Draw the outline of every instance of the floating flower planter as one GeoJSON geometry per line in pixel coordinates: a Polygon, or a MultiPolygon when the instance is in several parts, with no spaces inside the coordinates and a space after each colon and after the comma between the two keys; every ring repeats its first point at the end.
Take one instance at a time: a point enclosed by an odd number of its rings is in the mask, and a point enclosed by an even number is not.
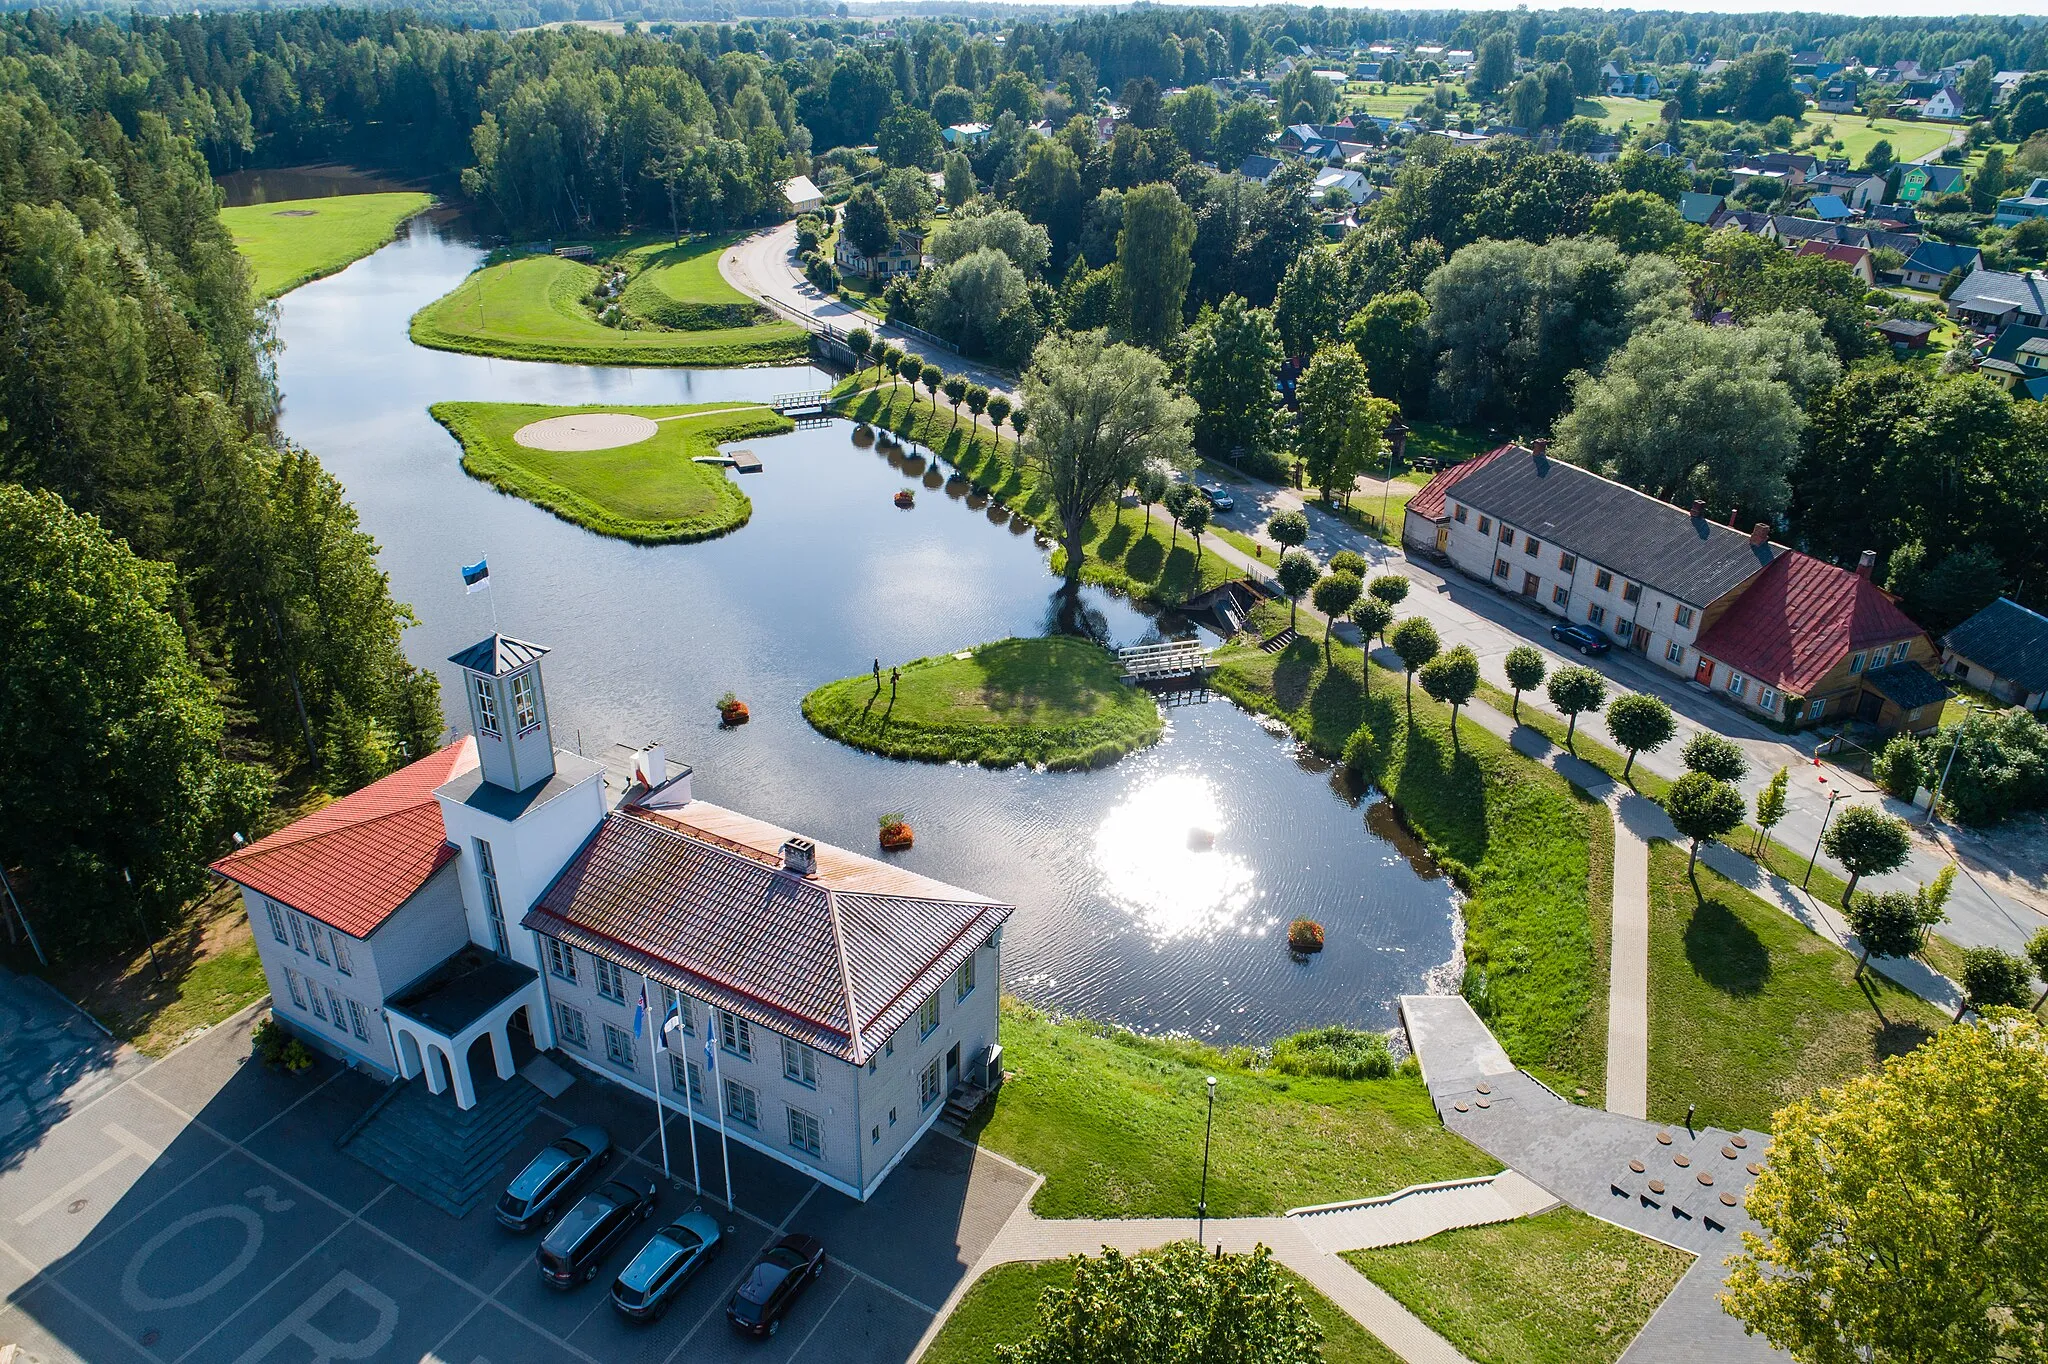
{"type": "Polygon", "coordinates": [[[1291,952],[1301,956],[1320,952],[1324,947],[1324,932],[1320,923],[1307,919],[1296,919],[1290,923],[1288,934],[1288,945],[1291,952]]]}
{"type": "Polygon", "coordinates": [[[717,702],[722,722],[725,726],[736,726],[748,723],[750,716],[749,708],[732,693],[728,692],[717,702]]]}
{"type": "Polygon", "coordinates": [[[908,509],[914,507],[914,493],[909,489],[901,489],[894,496],[894,503],[898,508],[908,509]]]}
{"type": "Polygon", "coordinates": [[[901,851],[912,847],[914,840],[914,832],[901,813],[891,813],[879,817],[879,839],[881,848],[886,851],[901,851]]]}

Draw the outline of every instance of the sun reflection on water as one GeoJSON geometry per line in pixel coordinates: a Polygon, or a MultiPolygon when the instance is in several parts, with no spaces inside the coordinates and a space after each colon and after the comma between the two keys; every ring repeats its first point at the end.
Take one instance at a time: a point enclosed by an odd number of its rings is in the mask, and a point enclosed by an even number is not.
{"type": "Polygon", "coordinates": [[[1244,858],[1217,848],[1224,840],[1225,819],[1213,782],[1195,772],[1161,773],[1130,790],[1099,826],[1095,839],[1095,860],[1104,894],[1131,914],[1145,931],[1159,939],[1207,937],[1235,927],[1241,931],[1254,926],[1238,922],[1256,896],[1254,871],[1244,858]]]}

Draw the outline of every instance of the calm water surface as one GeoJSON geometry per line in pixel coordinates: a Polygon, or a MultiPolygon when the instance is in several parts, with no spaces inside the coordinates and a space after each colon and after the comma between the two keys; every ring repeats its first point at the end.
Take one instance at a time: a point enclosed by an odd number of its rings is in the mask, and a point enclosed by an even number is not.
{"type": "MultiPolygon", "coordinates": [[[[595,536],[464,475],[456,443],[426,412],[443,399],[640,404],[759,398],[827,385],[831,376],[809,368],[710,371],[605,369],[512,362],[423,350],[407,341],[408,316],[457,284],[482,254],[426,221],[386,250],[280,301],[285,432],[315,451],[346,485],[401,600],[411,602],[423,623],[406,636],[411,657],[440,671],[454,722],[451,652],[500,628],[545,644],[555,741],[599,757],[613,744],[660,742],[695,770],[696,794],[856,850],[873,850],[878,814],[903,810],[918,832],[906,866],[1016,904],[1005,941],[1009,988],[1065,1010],[1223,1041],[1257,1040],[1329,1020],[1388,1027],[1394,995],[1426,988],[1454,956],[1455,895],[1448,882],[1404,850],[1383,805],[1367,807],[1288,739],[1222,699],[1171,708],[1163,742],[1100,773],[1060,774],[900,763],[858,753],[821,738],[802,721],[799,699],[819,683],[888,663],[1054,628],[1056,582],[1032,537],[931,482],[937,475],[857,440],[846,422],[748,442],[766,468],[742,479],[755,511],[741,531],[700,545],[642,548],[595,536]],[[1325,924],[1328,950],[1302,963],[1284,950],[1286,921],[1302,915],[1325,924]],[[722,731],[713,702],[729,689],[750,703],[752,724],[722,731]],[[456,569],[488,555],[494,590],[466,596],[456,569]],[[915,485],[916,509],[895,509],[892,494],[915,485]]],[[[1085,605],[1095,631],[1121,645],[1158,636],[1156,623],[1122,599],[1090,592],[1085,605]]]]}

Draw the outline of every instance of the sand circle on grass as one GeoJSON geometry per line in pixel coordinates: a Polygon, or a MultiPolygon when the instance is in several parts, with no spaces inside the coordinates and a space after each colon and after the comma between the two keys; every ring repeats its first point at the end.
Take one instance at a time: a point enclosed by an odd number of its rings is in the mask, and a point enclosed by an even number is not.
{"type": "Polygon", "coordinates": [[[589,451],[615,448],[639,443],[652,437],[659,431],[656,422],[643,416],[615,413],[585,413],[538,420],[521,428],[512,435],[516,443],[527,448],[551,451],[589,451]]]}

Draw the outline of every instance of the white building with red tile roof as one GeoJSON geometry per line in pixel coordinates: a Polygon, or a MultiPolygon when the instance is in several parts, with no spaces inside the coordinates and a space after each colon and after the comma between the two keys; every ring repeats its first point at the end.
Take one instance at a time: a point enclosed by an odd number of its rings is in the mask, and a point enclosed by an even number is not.
{"type": "Polygon", "coordinates": [[[273,994],[273,1016],[318,1047],[381,1075],[424,1082],[465,1109],[474,1105],[481,1066],[512,1077],[515,1035],[612,1081],[643,1091],[858,1199],[869,1195],[961,1089],[999,1079],[1000,934],[1010,906],[692,799],[689,768],[671,773],[658,746],[635,755],[632,782],[614,802],[601,764],[552,747],[539,646],[497,635],[451,658],[460,669],[473,734],[219,861],[214,870],[241,887],[273,994]],[[634,1027],[643,993],[649,1016],[634,1027]]]}

